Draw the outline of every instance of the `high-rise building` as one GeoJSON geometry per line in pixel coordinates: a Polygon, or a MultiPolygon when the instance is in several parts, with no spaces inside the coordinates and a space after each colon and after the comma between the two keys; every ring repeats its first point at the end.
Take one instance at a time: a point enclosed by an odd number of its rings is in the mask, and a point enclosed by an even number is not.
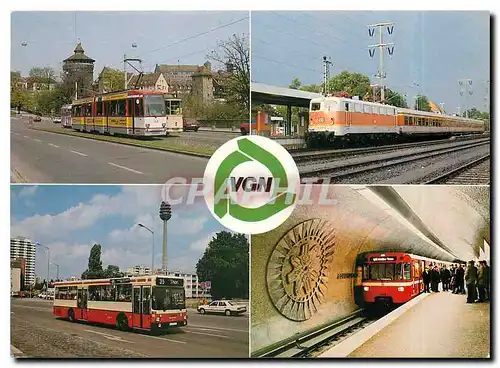
{"type": "Polygon", "coordinates": [[[126,269],[125,275],[128,277],[138,276],[149,275],[151,274],[151,270],[150,267],[145,266],[141,265],[137,265],[133,267],[131,267],[126,269]]]}
{"type": "Polygon", "coordinates": [[[25,285],[34,285],[35,281],[35,269],[36,247],[35,243],[29,239],[25,237],[14,237],[16,238],[11,238],[10,257],[11,260],[15,260],[20,258],[24,260],[25,264],[25,285]]]}

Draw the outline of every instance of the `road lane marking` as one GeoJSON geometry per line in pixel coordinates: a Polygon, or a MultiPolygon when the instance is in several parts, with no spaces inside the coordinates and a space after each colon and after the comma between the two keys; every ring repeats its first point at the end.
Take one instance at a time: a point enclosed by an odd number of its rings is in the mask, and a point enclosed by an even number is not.
{"type": "Polygon", "coordinates": [[[48,143],[48,145],[56,148],[59,148],[59,146],[51,143],[48,143]]]}
{"type": "Polygon", "coordinates": [[[20,133],[14,132],[15,135],[22,135],[20,133]]]}
{"type": "Polygon", "coordinates": [[[133,172],[139,174],[144,174],[141,172],[136,170],[123,166],[110,162],[108,162],[108,164],[119,168],[133,172]]]}
{"type": "Polygon", "coordinates": [[[39,139],[33,139],[38,142],[43,142],[39,139]]]}
{"type": "Polygon", "coordinates": [[[168,341],[177,343],[186,344],[186,342],[182,341],[176,340],[154,336],[142,334],[139,336],[144,336],[146,337],[158,339],[168,341]]]}
{"type": "Polygon", "coordinates": [[[22,137],[27,138],[29,139],[30,137],[25,135],[22,137]]]}
{"type": "Polygon", "coordinates": [[[89,156],[85,154],[77,151],[71,150],[71,152],[77,154],[81,156],[87,157],[89,156]]]}
{"type": "Polygon", "coordinates": [[[87,329],[84,329],[84,331],[97,334],[102,336],[110,340],[122,342],[135,343],[130,341],[122,339],[121,337],[110,334],[105,333],[91,330],[87,329]]]}
{"type": "Polygon", "coordinates": [[[208,328],[210,329],[221,330],[233,331],[246,333],[250,332],[247,330],[235,329],[227,328],[215,327],[203,325],[194,325],[190,324],[187,326],[191,327],[208,328]]]}
{"type": "MultiPolygon", "coordinates": [[[[204,335],[209,336],[215,336],[223,338],[230,338],[230,336],[223,335],[219,335],[211,333],[206,333],[190,331],[187,331],[189,333],[204,335]]],[[[185,329],[187,330],[187,328],[185,329]]]]}

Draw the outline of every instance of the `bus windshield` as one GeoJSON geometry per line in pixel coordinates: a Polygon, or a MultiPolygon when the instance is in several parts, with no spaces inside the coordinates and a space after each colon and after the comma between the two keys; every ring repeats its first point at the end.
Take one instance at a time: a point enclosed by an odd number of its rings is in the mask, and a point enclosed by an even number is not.
{"type": "Polygon", "coordinates": [[[180,287],[173,288],[171,287],[153,287],[153,302],[152,306],[153,310],[160,310],[185,309],[185,292],[184,288],[180,287]]]}
{"type": "Polygon", "coordinates": [[[164,116],[166,112],[165,113],[165,108],[164,97],[161,95],[148,95],[144,96],[144,112],[145,116],[164,116]]]}

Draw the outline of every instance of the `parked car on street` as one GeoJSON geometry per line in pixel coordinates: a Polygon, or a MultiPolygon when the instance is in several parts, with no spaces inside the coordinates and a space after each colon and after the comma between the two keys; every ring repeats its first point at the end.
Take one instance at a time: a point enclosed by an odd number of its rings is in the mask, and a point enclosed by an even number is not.
{"type": "Polygon", "coordinates": [[[61,117],[54,117],[53,119],[53,123],[56,124],[61,124],[61,117]]]}
{"type": "Polygon", "coordinates": [[[194,120],[184,120],[183,125],[183,131],[189,131],[189,130],[197,132],[199,130],[199,126],[200,127],[198,122],[194,120]]]}
{"type": "Polygon", "coordinates": [[[35,117],[34,115],[33,121],[36,122],[41,122],[41,117],[40,115],[36,115],[35,117]]]}
{"type": "Polygon", "coordinates": [[[227,300],[215,300],[208,304],[203,304],[198,306],[197,311],[202,314],[209,313],[221,314],[225,314],[227,316],[244,314],[247,310],[247,306],[240,304],[227,300]]]}

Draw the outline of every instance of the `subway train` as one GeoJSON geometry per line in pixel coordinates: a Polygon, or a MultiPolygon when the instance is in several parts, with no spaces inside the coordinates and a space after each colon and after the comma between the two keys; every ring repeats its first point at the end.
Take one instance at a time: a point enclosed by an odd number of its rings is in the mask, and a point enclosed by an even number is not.
{"type": "Polygon", "coordinates": [[[351,99],[344,97],[326,96],[312,99],[310,103],[307,142],[308,146],[321,146],[356,141],[363,141],[369,139],[399,140],[404,137],[414,137],[418,136],[433,137],[449,137],[453,135],[474,134],[484,133],[486,129],[485,121],[465,118],[459,116],[455,116],[395,107],[378,103],[351,99]]]}
{"type": "Polygon", "coordinates": [[[356,271],[357,277],[354,289],[355,301],[357,305],[364,307],[368,307],[376,305],[387,307],[405,303],[424,292],[424,285],[422,277],[422,273],[425,268],[431,265],[441,267],[446,266],[450,266],[454,263],[424,257],[408,253],[400,252],[369,252],[359,254],[356,260],[356,271]]]}

